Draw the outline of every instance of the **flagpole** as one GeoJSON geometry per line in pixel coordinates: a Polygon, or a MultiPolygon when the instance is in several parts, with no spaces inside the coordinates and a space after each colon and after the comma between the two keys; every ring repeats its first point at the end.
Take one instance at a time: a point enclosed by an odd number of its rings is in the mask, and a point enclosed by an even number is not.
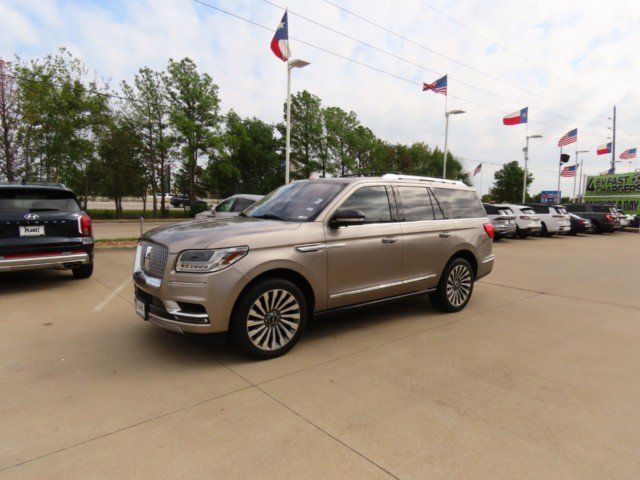
{"type": "Polygon", "coordinates": [[[443,168],[443,174],[442,178],[446,180],[446,168],[448,149],[448,117],[447,113],[448,97],[448,91],[445,95],[445,105],[444,109],[445,123],[445,138],[444,145],[443,168]]]}
{"type": "Polygon", "coordinates": [[[561,204],[561,191],[560,189],[561,177],[562,161],[561,161],[563,150],[563,146],[560,146],[560,157],[558,160],[559,166],[558,173],[558,177],[557,198],[557,204],[561,204]]]}
{"type": "Polygon", "coordinates": [[[525,137],[526,145],[524,149],[524,165],[523,186],[522,199],[522,203],[526,203],[526,192],[527,182],[528,172],[527,174],[528,166],[528,150],[529,146],[528,129],[528,117],[525,126],[525,137]]]}
{"type": "Polygon", "coordinates": [[[484,171],[482,162],[480,163],[481,167],[480,188],[480,192],[479,190],[480,195],[479,196],[481,201],[482,199],[482,193],[483,175],[483,171],[484,171]]]}
{"type": "Polygon", "coordinates": [[[290,174],[290,140],[291,118],[291,96],[290,92],[291,76],[291,69],[287,60],[285,64],[287,75],[287,81],[286,79],[287,86],[286,109],[286,138],[285,161],[285,184],[289,184],[290,174]]]}
{"type": "Polygon", "coordinates": [[[573,164],[575,168],[575,172],[573,172],[573,203],[576,203],[576,182],[578,179],[578,140],[576,139],[575,147],[576,146],[575,152],[576,158],[573,164]]]}
{"type": "Polygon", "coordinates": [[[580,178],[578,192],[578,198],[581,203],[582,201],[583,179],[583,172],[584,158],[580,163],[580,178]]]}

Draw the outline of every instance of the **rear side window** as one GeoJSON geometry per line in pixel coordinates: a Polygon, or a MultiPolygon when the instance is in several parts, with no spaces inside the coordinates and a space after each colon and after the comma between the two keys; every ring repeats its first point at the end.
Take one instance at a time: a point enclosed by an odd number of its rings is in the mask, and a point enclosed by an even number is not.
{"type": "Polygon", "coordinates": [[[611,207],[604,205],[591,205],[591,207],[593,212],[606,213],[611,213],[611,207]]]}
{"type": "Polygon", "coordinates": [[[487,204],[484,204],[484,207],[486,214],[496,215],[500,214],[500,210],[496,206],[487,204]]]}
{"type": "Polygon", "coordinates": [[[431,188],[434,195],[447,218],[455,219],[468,218],[480,218],[486,216],[484,209],[474,191],[453,189],[435,188],[431,188]]]}
{"type": "Polygon", "coordinates": [[[400,193],[404,215],[403,221],[413,221],[431,220],[435,219],[432,204],[427,188],[419,187],[399,187],[398,189],[400,193]]]}
{"type": "Polygon", "coordinates": [[[361,211],[365,216],[365,223],[378,223],[391,221],[391,214],[389,200],[387,194],[387,190],[385,186],[367,186],[361,188],[356,191],[340,206],[339,211],[356,210],[361,211]]]}
{"type": "Polygon", "coordinates": [[[234,199],[229,199],[222,202],[216,206],[215,210],[219,212],[227,212],[231,211],[232,208],[234,203],[234,199]]]}
{"type": "Polygon", "coordinates": [[[0,189],[0,213],[46,212],[81,212],[80,207],[72,193],[66,191],[52,190],[12,189],[0,189]]]}
{"type": "Polygon", "coordinates": [[[234,212],[241,212],[253,204],[254,202],[253,200],[241,198],[237,198],[233,206],[231,211],[234,212]]]}
{"type": "Polygon", "coordinates": [[[587,211],[585,206],[583,205],[566,205],[566,210],[570,212],[585,212],[587,211]]]}
{"type": "Polygon", "coordinates": [[[533,205],[531,207],[535,213],[545,214],[549,213],[549,207],[540,205],[533,205]]]}

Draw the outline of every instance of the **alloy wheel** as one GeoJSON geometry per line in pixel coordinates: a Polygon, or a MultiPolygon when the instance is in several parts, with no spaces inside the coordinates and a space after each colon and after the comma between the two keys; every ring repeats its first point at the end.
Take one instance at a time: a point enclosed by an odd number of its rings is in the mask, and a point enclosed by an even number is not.
{"type": "Polygon", "coordinates": [[[472,283],[472,276],[470,271],[466,265],[458,264],[450,271],[446,284],[446,293],[448,301],[455,307],[458,307],[467,301],[471,291],[472,283]]]}
{"type": "Polygon", "coordinates": [[[301,311],[298,301],[292,293],[282,289],[273,289],[265,292],[256,299],[249,310],[246,322],[246,327],[249,339],[258,349],[269,351],[281,348],[291,341],[299,328],[301,311]]]}

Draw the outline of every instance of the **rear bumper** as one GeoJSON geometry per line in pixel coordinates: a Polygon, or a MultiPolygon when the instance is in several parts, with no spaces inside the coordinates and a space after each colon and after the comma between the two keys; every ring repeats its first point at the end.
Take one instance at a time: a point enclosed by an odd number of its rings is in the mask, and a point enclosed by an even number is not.
{"type": "Polygon", "coordinates": [[[19,257],[12,257],[8,258],[0,257],[0,272],[24,270],[59,268],[68,268],[91,263],[92,258],[89,253],[82,251],[66,252],[61,254],[53,255],[42,254],[36,255],[27,255],[19,257]]]}
{"type": "Polygon", "coordinates": [[[516,224],[506,225],[498,225],[494,224],[494,228],[495,236],[500,238],[501,237],[510,237],[515,236],[516,232],[516,224]]]}

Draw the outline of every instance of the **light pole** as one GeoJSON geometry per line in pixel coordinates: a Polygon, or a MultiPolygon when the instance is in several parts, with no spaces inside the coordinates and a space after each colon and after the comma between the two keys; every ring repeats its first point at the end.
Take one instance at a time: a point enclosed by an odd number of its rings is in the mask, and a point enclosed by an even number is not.
{"type": "Polygon", "coordinates": [[[524,169],[523,186],[522,199],[522,203],[525,203],[526,199],[526,192],[528,172],[529,145],[529,140],[531,139],[542,138],[542,135],[536,134],[532,135],[526,135],[526,145],[523,149],[524,155],[524,169]]]}
{"type": "Polygon", "coordinates": [[[290,140],[291,118],[291,70],[294,68],[302,68],[310,64],[310,62],[298,59],[294,59],[287,62],[287,89],[286,112],[286,137],[285,160],[285,184],[289,184],[290,170],[290,140]]]}
{"type": "Polygon", "coordinates": [[[445,124],[445,136],[444,151],[443,174],[442,178],[445,179],[446,177],[446,167],[448,151],[448,134],[449,116],[452,115],[467,113],[463,110],[452,110],[444,112],[446,117],[445,124]]]}
{"type": "Polygon", "coordinates": [[[575,165],[574,185],[573,192],[573,200],[575,204],[576,196],[576,182],[578,174],[578,164],[579,166],[578,159],[578,155],[581,153],[589,153],[589,151],[585,150],[576,150],[575,153],[576,156],[575,165]]]}

